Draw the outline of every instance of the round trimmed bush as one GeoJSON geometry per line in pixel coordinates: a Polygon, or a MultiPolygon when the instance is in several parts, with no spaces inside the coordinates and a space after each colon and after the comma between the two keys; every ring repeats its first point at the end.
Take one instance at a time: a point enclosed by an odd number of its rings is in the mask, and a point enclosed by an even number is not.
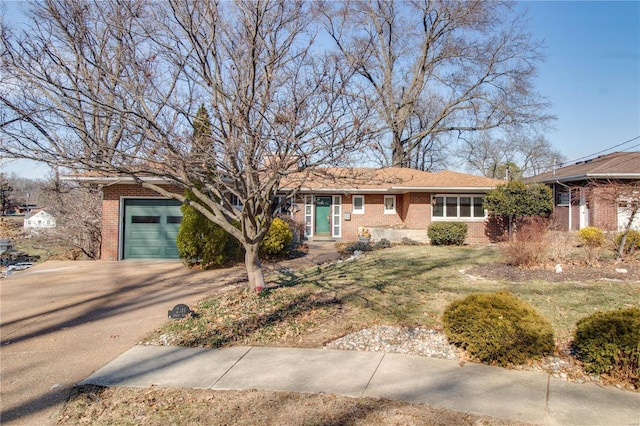
{"type": "Polygon", "coordinates": [[[576,355],[584,364],[585,371],[590,373],[601,374],[605,373],[617,378],[628,380],[636,384],[640,383],[640,308],[627,308],[603,312],[598,312],[578,321],[573,344],[576,355]]]}
{"type": "Polygon", "coordinates": [[[269,230],[260,245],[261,252],[268,255],[274,255],[279,254],[289,247],[293,239],[293,233],[288,223],[279,218],[275,218],[271,224],[269,230]]]}
{"type": "Polygon", "coordinates": [[[555,348],[552,325],[530,305],[506,291],[492,293],[481,293],[470,295],[463,299],[452,302],[445,310],[443,317],[444,330],[450,342],[465,349],[471,357],[484,363],[501,365],[526,363],[526,361],[551,354],[555,348]]]}
{"type": "Polygon", "coordinates": [[[468,227],[466,223],[458,222],[435,222],[428,227],[427,232],[429,238],[432,245],[463,245],[466,238],[468,227]]]}
{"type": "Polygon", "coordinates": [[[579,230],[578,235],[579,239],[586,245],[590,247],[599,247],[603,245],[605,241],[605,237],[603,231],[597,227],[589,226],[579,230]]]}

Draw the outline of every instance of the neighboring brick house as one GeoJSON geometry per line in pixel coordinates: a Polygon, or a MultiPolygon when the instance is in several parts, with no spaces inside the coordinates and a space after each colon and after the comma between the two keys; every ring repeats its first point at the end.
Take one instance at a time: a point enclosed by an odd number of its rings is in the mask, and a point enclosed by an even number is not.
{"type": "MultiPolygon", "coordinates": [[[[358,239],[358,230],[364,227],[371,232],[373,240],[384,238],[398,242],[404,237],[427,242],[427,227],[434,221],[463,221],[469,224],[468,243],[488,242],[499,239],[504,232],[486,214],[482,206],[484,194],[502,181],[448,171],[432,173],[400,168],[382,169],[343,169],[329,170],[306,181],[286,209],[294,218],[304,224],[306,238],[351,241],[358,239]]],[[[131,178],[103,177],[87,177],[80,180],[103,185],[102,238],[101,259],[114,260],[138,258],[177,258],[175,239],[181,216],[179,203],[162,197],[134,182],[131,178]]],[[[284,182],[280,197],[287,198],[291,191],[284,182]]],[[[163,183],[161,179],[148,179],[156,184],[163,183]]]]}
{"type": "MultiPolygon", "coordinates": [[[[607,231],[616,231],[620,229],[626,224],[629,217],[629,211],[628,206],[631,200],[623,196],[612,196],[611,192],[618,187],[634,187],[640,189],[640,152],[618,152],[560,167],[548,172],[528,178],[526,182],[541,182],[551,186],[554,196],[554,211],[552,215],[553,222],[557,230],[578,230],[588,226],[594,226],[607,231]]],[[[640,214],[636,214],[633,224],[635,229],[640,229],[640,214]]]]}

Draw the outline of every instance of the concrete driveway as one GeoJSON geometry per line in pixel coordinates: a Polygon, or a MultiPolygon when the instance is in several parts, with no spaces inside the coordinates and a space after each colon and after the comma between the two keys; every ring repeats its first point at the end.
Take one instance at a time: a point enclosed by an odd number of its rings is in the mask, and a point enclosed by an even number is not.
{"type": "Polygon", "coordinates": [[[49,261],[25,271],[17,272],[0,282],[0,424],[53,424],[72,387],[141,340],[147,334],[167,321],[167,312],[178,303],[192,304],[205,296],[243,282],[245,275],[243,266],[215,271],[189,271],[180,262],[162,261],[87,262],[49,261]]]}

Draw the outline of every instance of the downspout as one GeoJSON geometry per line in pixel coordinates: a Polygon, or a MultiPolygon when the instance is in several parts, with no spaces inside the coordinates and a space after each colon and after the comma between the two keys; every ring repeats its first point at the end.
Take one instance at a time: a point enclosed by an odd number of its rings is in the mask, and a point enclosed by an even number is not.
{"type": "Polygon", "coordinates": [[[571,187],[567,185],[562,183],[558,180],[556,180],[556,183],[568,189],[569,193],[569,197],[568,216],[568,225],[569,231],[572,231],[572,200],[571,187]]]}

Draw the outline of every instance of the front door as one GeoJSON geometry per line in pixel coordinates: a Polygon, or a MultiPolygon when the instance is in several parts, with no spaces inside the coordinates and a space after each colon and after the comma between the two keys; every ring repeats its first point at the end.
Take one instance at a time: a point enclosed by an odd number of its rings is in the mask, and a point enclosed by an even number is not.
{"type": "Polygon", "coordinates": [[[331,197],[315,197],[315,235],[330,235],[331,223],[331,197]]]}

